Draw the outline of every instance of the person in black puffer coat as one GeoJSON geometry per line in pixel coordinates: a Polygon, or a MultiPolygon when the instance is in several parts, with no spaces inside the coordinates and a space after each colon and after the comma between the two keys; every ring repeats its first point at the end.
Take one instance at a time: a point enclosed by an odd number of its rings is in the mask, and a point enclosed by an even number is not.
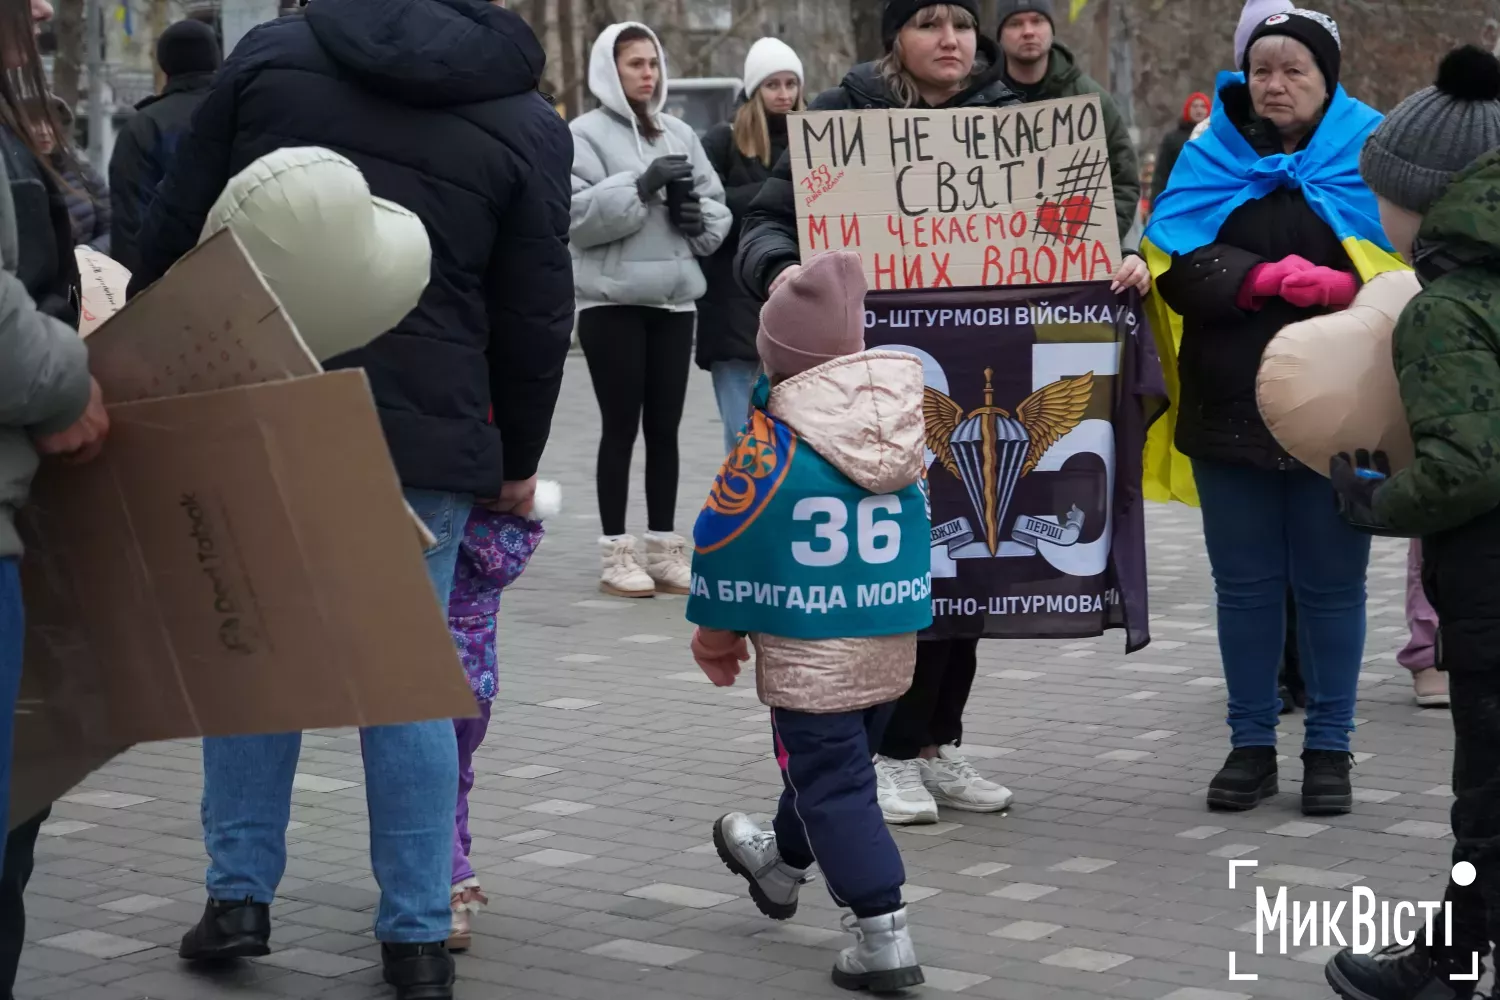
{"type": "MultiPolygon", "coordinates": [[[[362,368],[369,380],[392,458],[409,503],[439,540],[426,561],[440,607],[446,608],[466,519],[476,499],[501,512],[529,513],[571,337],[575,295],[568,241],[574,144],[567,126],[537,87],[546,57],[534,33],[517,14],[484,0],[316,0],[299,13],[258,26],[241,40],[192,120],[142,228],[132,293],[152,283],[198,242],[207,214],[230,178],[269,151],[314,145],[335,150],[359,167],[374,195],[396,202],[419,216],[429,233],[433,256],[430,282],[414,311],[368,346],[327,361],[325,368],[362,368]]],[[[455,967],[449,953],[451,857],[458,768],[452,723],[438,721],[363,729],[372,861],[384,894],[375,931],[397,1000],[450,1000],[455,967]]],[[[202,962],[267,954],[270,904],[285,861],[284,829],[298,749],[297,734],[204,741],[205,838],[211,861],[205,918],[182,940],[181,957],[202,962]]]]}
{"type": "Polygon", "coordinates": [[[734,262],[745,213],[787,148],[787,114],[804,109],[802,61],[790,47],[776,38],[762,38],[751,47],[744,63],[744,100],[732,121],[718,125],[704,137],[704,149],[725,187],[726,200],[735,224],[719,250],[703,264],[709,290],[699,302],[699,323],[697,333],[697,364],[711,373],[724,431],[725,451],[732,451],[748,412],[751,384],[759,365],[755,339],[758,330],[760,303],[740,287],[734,276],[734,262]]]}
{"type": "Polygon", "coordinates": [[[141,265],[136,243],[142,222],[179,141],[190,125],[192,115],[208,94],[214,74],[222,63],[221,47],[214,29],[204,22],[188,19],[170,25],[157,41],[156,60],[167,80],[161,93],[146,98],[134,106],[136,111],[120,132],[109,165],[109,191],[113,210],[109,254],[133,273],[141,265]]]}

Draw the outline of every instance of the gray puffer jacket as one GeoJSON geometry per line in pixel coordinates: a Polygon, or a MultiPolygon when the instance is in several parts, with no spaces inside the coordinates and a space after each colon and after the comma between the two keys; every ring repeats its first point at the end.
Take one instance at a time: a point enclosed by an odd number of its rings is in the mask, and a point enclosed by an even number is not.
{"type": "Polygon", "coordinates": [[[65,430],[81,416],[89,401],[90,385],[87,350],[76,329],[39,311],[18,273],[21,250],[18,234],[16,204],[6,157],[0,156],[0,297],[0,558],[20,556],[23,546],[14,525],[15,514],[26,501],[39,460],[31,436],[65,430]]]}
{"type": "Polygon", "coordinates": [[[668,86],[665,55],[657,41],[662,78],[649,110],[663,134],[649,142],[641,133],[620,81],[614,58],[615,40],[626,27],[646,27],[627,21],[607,28],[592,46],[589,87],[603,107],[582,115],[569,125],[576,143],[572,179],[571,247],[578,310],[601,305],[635,305],[687,312],[706,291],[706,281],[696,258],[714,254],[728,233],[734,220],[725,202],[722,184],[693,128],[674,116],[662,113],[668,86]],[[659,195],[643,204],[635,183],[654,159],[672,154],[687,154],[694,168],[694,190],[701,200],[706,231],[697,237],[687,238],[672,225],[664,199],[659,195]]]}

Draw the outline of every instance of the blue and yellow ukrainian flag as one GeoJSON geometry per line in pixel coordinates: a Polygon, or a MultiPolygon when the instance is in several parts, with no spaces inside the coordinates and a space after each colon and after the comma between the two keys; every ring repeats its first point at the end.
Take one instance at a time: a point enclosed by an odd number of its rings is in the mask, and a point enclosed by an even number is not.
{"type": "MultiPolygon", "coordinates": [[[[1186,145],[1172,172],[1170,184],[1154,208],[1141,248],[1155,280],[1171,268],[1173,254],[1186,254],[1213,242],[1226,218],[1242,204],[1264,197],[1279,187],[1299,187],[1311,209],[1335,231],[1363,282],[1382,272],[1407,268],[1384,236],[1374,195],[1359,176],[1359,158],[1364,142],[1382,118],[1379,112],[1351,97],[1339,86],[1310,144],[1294,153],[1260,157],[1239,132],[1225,112],[1219,94],[1229,85],[1245,81],[1241,73],[1219,73],[1209,129],[1186,145]]],[[[1199,503],[1188,459],[1173,447],[1179,394],[1177,363],[1183,322],[1154,291],[1146,301],[1172,407],[1150,429],[1145,454],[1143,491],[1148,500],[1199,503]]]]}

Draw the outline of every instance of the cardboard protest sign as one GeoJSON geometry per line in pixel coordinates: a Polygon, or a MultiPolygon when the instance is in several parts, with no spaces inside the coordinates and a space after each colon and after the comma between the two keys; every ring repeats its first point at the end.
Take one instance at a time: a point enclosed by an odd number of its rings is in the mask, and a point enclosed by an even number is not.
{"type": "Polygon", "coordinates": [[[130,273],[123,265],[109,257],[86,246],[77,246],[74,251],[79,271],[81,295],[79,333],[86,338],[122,308],[125,302],[130,273]]]}
{"type": "Polygon", "coordinates": [[[476,706],[431,585],[364,374],[358,370],[322,373],[232,234],[227,231],[193,252],[89,338],[92,366],[107,398],[133,400],[110,405],[111,434],[102,458],[84,465],[45,463],[18,524],[28,545],[22,569],[27,608],[26,662],[17,714],[11,804],[11,823],[23,822],[116,754],[142,741],[471,716],[476,706]]]}
{"type": "Polygon", "coordinates": [[[793,116],[789,143],[803,261],[833,250],[860,252],[870,288],[876,291],[1108,280],[1121,262],[1104,123],[1098,95],[1002,108],[813,112],[793,116]]]}

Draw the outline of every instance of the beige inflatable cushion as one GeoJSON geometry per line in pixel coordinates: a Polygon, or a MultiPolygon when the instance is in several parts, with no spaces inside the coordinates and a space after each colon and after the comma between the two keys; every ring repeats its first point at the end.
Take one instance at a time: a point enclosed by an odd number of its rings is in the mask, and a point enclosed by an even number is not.
{"type": "Polygon", "coordinates": [[[233,230],[310,349],[319,362],[365,345],[397,325],[416,305],[431,276],[431,247],[425,227],[416,215],[397,204],[372,196],[362,172],[346,158],[322,147],[279,149],[255,161],[231,180],[209,214],[200,241],[227,227],[233,230]]]}
{"type": "Polygon", "coordinates": [[[1362,288],[1348,309],[1287,326],[1270,342],[1264,354],[1256,387],[1261,415],[1279,443],[1295,458],[1326,477],[1332,455],[1364,448],[1384,450],[1397,471],[1413,461],[1413,445],[1392,361],[1392,332],[1405,305],[1421,290],[1416,275],[1408,270],[1381,273],[1362,288]]]}

